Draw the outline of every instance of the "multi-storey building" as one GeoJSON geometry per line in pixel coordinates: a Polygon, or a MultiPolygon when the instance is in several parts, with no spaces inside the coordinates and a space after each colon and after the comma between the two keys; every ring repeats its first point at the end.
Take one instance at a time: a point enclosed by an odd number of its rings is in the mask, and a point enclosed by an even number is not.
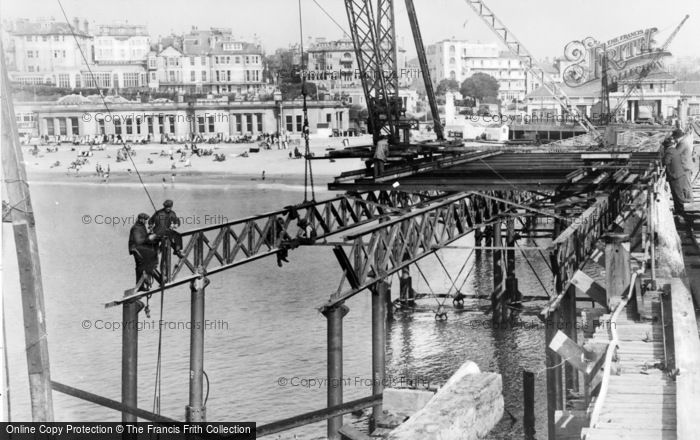
{"type": "MultiPolygon", "coordinates": [[[[348,39],[328,41],[324,38],[318,38],[306,48],[307,56],[305,70],[307,80],[324,83],[329,90],[360,86],[360,74],[352,41],[348,39]]],[[[397,51],[397,67],[400,87],[407,86],[414,79],[407,73],[405,50],[398,46],[397,51]]]]}
{"type": "Polygon", "coordinates": [[[18,21],[10,32],[14,50],[14,69],[10,72],[11,80],[24,84],[48,85],[64,88],[94,88],[98,86],[106,91],[115,89],[143,87],[147,85],[146,60],[149,48],[148,37],[145,26],[135,25],[103,25],[99,27],[95,36],[91,35],[89,23],[85,20],[82,25],[76,17],[71,25],[53,20],[25,21],[18,21]]]}
{"type": "Polygon", "coordinates": [[[527,84],[526,72],[520,60],[507,52],[502,52],[496,43],[476,43],[459,40],[444,40],[429,46],[426,50],[431,77],[436,84],[443,79],[452,79],[461,83],[475,73],[485,73],[495,78],[499,83],[499,100],[506,102],[523,99],[528,89],[527,84]]]}
{"type": "Polygon", "coordinates": [[[161,44],[158,52],[149,54],[148,60],[149,78],[149,87],[170,91],[198,93],[233,94],[242,95],[257,92],[265,83],[263,76],[263,56],[261,46],[239,41],[234,38],[230,29],[212,28],[208,30],[200,30],[193,28],[190,33],[183,36],[181,49],[173,45],[163,48],[161,44]]]}
{"type": "Polygon", "coordinates": [[[81,74],[85,67],[84,56],[88,61],[92,61],[92,37],[89,33],[89,26],[86,20],[81,28],[78,18],[73,20],[73,31],[68,23],[51,20],[29,21],[25,20],[17,21],[9,32],[14,52],[14,68],[9,72],[11,80],[22,84],[51,85],[59,87],[70,88],[80,87],[81,82],[81,74]]]}
{"type": "Polygon", "coordinates": [[[145,25],[121,24],[110,24],[108,25],[99,25],[96,33],[94,37],[94,61],[97,63],[122,63],[145,62],[147,56],[150,49],[150,39],[145,25]]]}

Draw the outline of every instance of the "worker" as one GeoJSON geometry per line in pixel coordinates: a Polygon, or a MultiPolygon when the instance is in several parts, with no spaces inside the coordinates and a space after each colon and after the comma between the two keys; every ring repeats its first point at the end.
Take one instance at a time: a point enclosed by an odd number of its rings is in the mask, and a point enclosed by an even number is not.
{"type": "Polygon", "coordinates": [[[281,217],[276,217],[273,227],[269,229],[266,237],[267,243],[270,248],[278,247],[279,249],[276,254],[278,267],[282,267],[282,262],[289,262],[287,259],[288,255],[290,237],[286,231],[285,222],[281,217]]]}
{"type": "Polygon", "coordinates": [[[299,228],[296,237],[297,242],[304,245],[313,244],[315,240],[316,236],[316,232],[312,225],[304,218],[300,218],[297,224],[298,228],[299,228]]]}
{"type": "Polygon", "coordinates": [[[680,151],[676,147],[676,143],[673,137],[669,137],[663,141],[664,151],[663,160],[666,170],[666,177],[671,189],[674,205],[674,211],[676,215],[682,215],[684,211],[683,203],[692,201],[692,195],[690,181],[686,172],[683,167],[680,151]]]}
{"type": "Polygon", "coordinates": [[[374,177],[376,178],[384,172],[384,165],[387,159],[389,147],[388,141],[385,136],[381,136],[377,142],[375,147],[374,160],[374,177]]]}
{"type": "Polygon", "coordinates": [[[680,129],[673,130],[672,137],[676,144],[676,149],[678,150],[681,160],[682,167],[686,173],[688,179],[692,182],[693,178],[693,156],[694,152],[692,135],[686,134],[680,129]]]}
{"type": "Polygon", "coordinates": [[[158,261],[157,250],[157,238],[155,234],[149,233],[145,223],[149,218],[148,214],[140,213],[130,231],[128,246],[129,246],[129,253],[134,256],[135,266],[136,283],[138,283],[145,272],[147,277],[145,281],[141,286],[139,290],[145,291],[150,290],[151,281],[154,276],[159,281],[161,280],[156,271],[158,261]]]}
{"type": "Polygon", "coordinates": [[[185,258],[181,251],[182,249],[182,237],[174,229],[180,226],[180,221],[176,214],[172,209],[173,205],[173,201],[169,199],[164,201],[162,209],[158,210],[153,214],[148,221],[148,225],[152,227],[154,233],[158,238],[170,240],[171,245],[173,249],[173,253],[180,258],[185,258]]]}

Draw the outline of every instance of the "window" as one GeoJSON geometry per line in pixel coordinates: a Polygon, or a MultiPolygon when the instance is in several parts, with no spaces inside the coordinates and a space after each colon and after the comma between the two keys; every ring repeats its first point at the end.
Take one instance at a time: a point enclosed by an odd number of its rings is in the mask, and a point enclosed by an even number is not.
{"type": "Polygon", "coordinates": [[[290,115],[286,115],[286,129],[288,132],[292,132],[294,131],[293,124],[293,117],[290,115]]]}
{"type": "Polygon", "coordinates": [[[58,87],[65,88],[69,88],[70,86],[70,75],[68,74],[58,74],[58,87]]]}
{"type": "Polygon", "coordinates": [[[131,118],[127,118],[129,119],[126,119],[126,134],[129,135],[133,134],[133,122],[131,118]]]}
{"type": "Polygon", "coordinates": [[[169,78],[170,82],[175,82],[175,72],[173,71],[169,71],[169,78]]]}
{"type": "Polygon", "coordinates": [[[158,116],[158,121],[159,131],[160,133],[164,133],[165,131],[164,120],[164,116],[158,116]]]}
{"type": "Polygon", "coordinates": [[[201,117],[201,116],[197,118],[198,124],[198,132],[201,133],[205,133],[205,124],[204,117],[201,117]]]}
{"type": "Polygon", "coordinates": [[[241,57],[239,56],[235,56],[234,59],[235,64],[240,64],[241,62],[241,57]]]}
{"type": "Polygon", "coordinates": [[[150,77],[151,81],[155,81],[156,79],[156,72],[151,72],[150,77]]]}
{"type": "Polygon", "coordinates": [[[208,126],[210,134],[215,132],[214,118],[213,116],[209,116],[208,119],[208,126]]]}
{"type": "Polygon", "coordinates": [[[142,121],[140,117],[139,117],[137,118],[136,119],[136,134],[141,134],[141,127],[142,121]]]}
{"type": "Polygon", "coordinates": [[[117,135],[121,135],[122,133],[121,123],[121,119],[119,118],[115,118],[114,121],[115,134],[117,135]]]}
{"type": "Polygon", "coordinates": [[[137,73],[124,73],[123,75],[124,87],[138,87],[139,83],[139,74],[137,73]]]}
{"type": "Polygon", "coordinates": [[[297,115],[296,118],[296,128],[298,132],[301,132],[303,129],[303,122],[302,115],[297,115]]]}
{"type": "Polygon", "coordinates": [[[263,115],[262,113],[258,113],[257,116],[257,131],[259,132],[263,132],[263,115]]]}
{"type": "Polygon", "coordinates": [[[332,115],[329,113],[327,114],[326,115],[326,121],[327,123],[331,123],[332,119],[332,115]]]}
{"type": "Polygon", "coordinates": [[[52,118],[45,118],[44,121],[45,119],[47,130],[47,135],[52,136],[54,135],[54,122],[52,118]]]}
{"type": "Polygon", "coordinates": [[[172,116],[169,116],[170,133],[175,133],[175,117],[171,115],[172,116]]]}
{"type": "Polygon", "coordinates": [[[153,134],[154,132],[153,122],[153,118],[154,117],[150,116],[148,117],[147,118],[148,132],[149,134],[153,134]]]}
{"type": "Polygon", "coordinates": [[[201,56],[200,63],[202,65],[206,65],[206,56],[201,56]]]}
{"type": "Polygon", "coordinates": [[[235,115],[236,131],[238,132],[242,132],[242,121],[240,113],[235,115]]]}
{"type": "Polygon", "coordinates": [[[106,133],[105,130],[105,122],[103,118],[99,119],[98,120],[99,133],[103,135],[106,133]]]}
{"type": "Polygon", "coordinates": [[[456,59],[453,57],[451,57],[449,61],[449,63],[453,65],[456,64],[456,59]]]}
{"type": "Polygon", "coordinates": [[[195,71],[191,71],[190,74],[190,81],[193,82],[195,81],[195,71]]]}
{"type": "Polygon", "coordinates": [[[60,118],[59,121],[59,125],[60,135],[63,136],[67,135],[67,120],[64,118],[60,118]]]}
{"type": "Polygon", "coordinates": [[[71,133],[74,137],[80,134],[80,127],[78,124],[78,118],[70,118],[70,123],[71,133]]]}
{"type": "Polygon", "coordinates": [[[201,75],[203,83],[204,82],[208,81],[207,80],[207,74],[205,70],[202,70],[201,75]]]}
{"type": "Polygon", "coordinates": [[[27,58],[33,58],[33,56],[34,52],[30,50],[31,51],[27,51],[27,58]]]}
{"type": "Polygon", "coordinates": [[[249,114],[247,118],[247,126],[246,124],[247,132],[253,133],[253,119],[254,115],[253,114],[249,114]]]}
{"type": "Polygon", "coordinates": [[[217,71],[215,71],[216,82],[219,82],[220,80],[220,73],[217,69],[217,71]]]}
{"type": "Polygon", "coordinates": [[[190,58],[190,65],[193,66],[195,65],[195,58],[196,57],[192,56],[190,58]]]}
{"type": "Polygon", "coordinates": [[[231,72],[229,69],[227,72],[226,70],[227,76],[227,81],[230,82],[231,80],[231,72]]]}
{"type": "Polygon", "coordinates": [[[250,62],[250,58],[249,56],[245,56],[245,64],[249,64],[250,62]]]}
{"type": "Polygon", "coordinates": [[[76,74],[75,77],[75,86],[76,88],[80,88],[81,86],[81,78],[80,74],[76,74]]]}

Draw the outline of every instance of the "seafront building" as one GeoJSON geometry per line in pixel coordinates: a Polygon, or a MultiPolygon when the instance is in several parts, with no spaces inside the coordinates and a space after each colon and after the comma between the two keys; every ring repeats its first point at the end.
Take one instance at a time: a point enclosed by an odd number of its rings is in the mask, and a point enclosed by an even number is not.
{"type": "MultiPolygon", "coordinates": [[[[257,101],[229,102],[227,98],[217,98],[201,99],[194,102],[174,102],[163,99],[148,103],[129,101],[120,97],[107,97],[109,113],[98,96],[69,95],[54,102],[15,102],[15,111],[21,135],[26,142],[37,137],[51,136],[67,138],[103,135],[119,135],[126,140],[147,139],[153,141],[162,140],[161,136],[169,139],[188,140],[194,135],[210,138],[228,139],[239,136],[278,132],[293,135],[301,135],[303,127],[303,106],[301,101],[257,101]]],[[[349,129],[349,107],[341,102],[331,101],[311,101],[307,103],[310,134],[329,135],[335,131],[342,133],[349,129]]]]}

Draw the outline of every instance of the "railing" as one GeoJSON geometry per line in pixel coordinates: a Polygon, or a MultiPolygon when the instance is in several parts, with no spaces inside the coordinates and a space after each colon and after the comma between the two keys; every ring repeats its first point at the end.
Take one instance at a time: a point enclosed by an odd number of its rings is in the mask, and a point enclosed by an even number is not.
{"type": "Polygon", "coordinates": [[[633,273],[630,281],[630,285],[627,294],[618,305],[610,319],[611,339],[606,351],[605,361],[603,369],[604,373],[601,383],[601,387],[594,405],[589,424],[590,428],[595,428],[598,422],[599,417],[604,405],[609,384],[614,354],[618,347],[618,337],[616,323],[618,317],[631,298],[636,284],[637,277],[644,272],[643,269],[633,273]]]}

